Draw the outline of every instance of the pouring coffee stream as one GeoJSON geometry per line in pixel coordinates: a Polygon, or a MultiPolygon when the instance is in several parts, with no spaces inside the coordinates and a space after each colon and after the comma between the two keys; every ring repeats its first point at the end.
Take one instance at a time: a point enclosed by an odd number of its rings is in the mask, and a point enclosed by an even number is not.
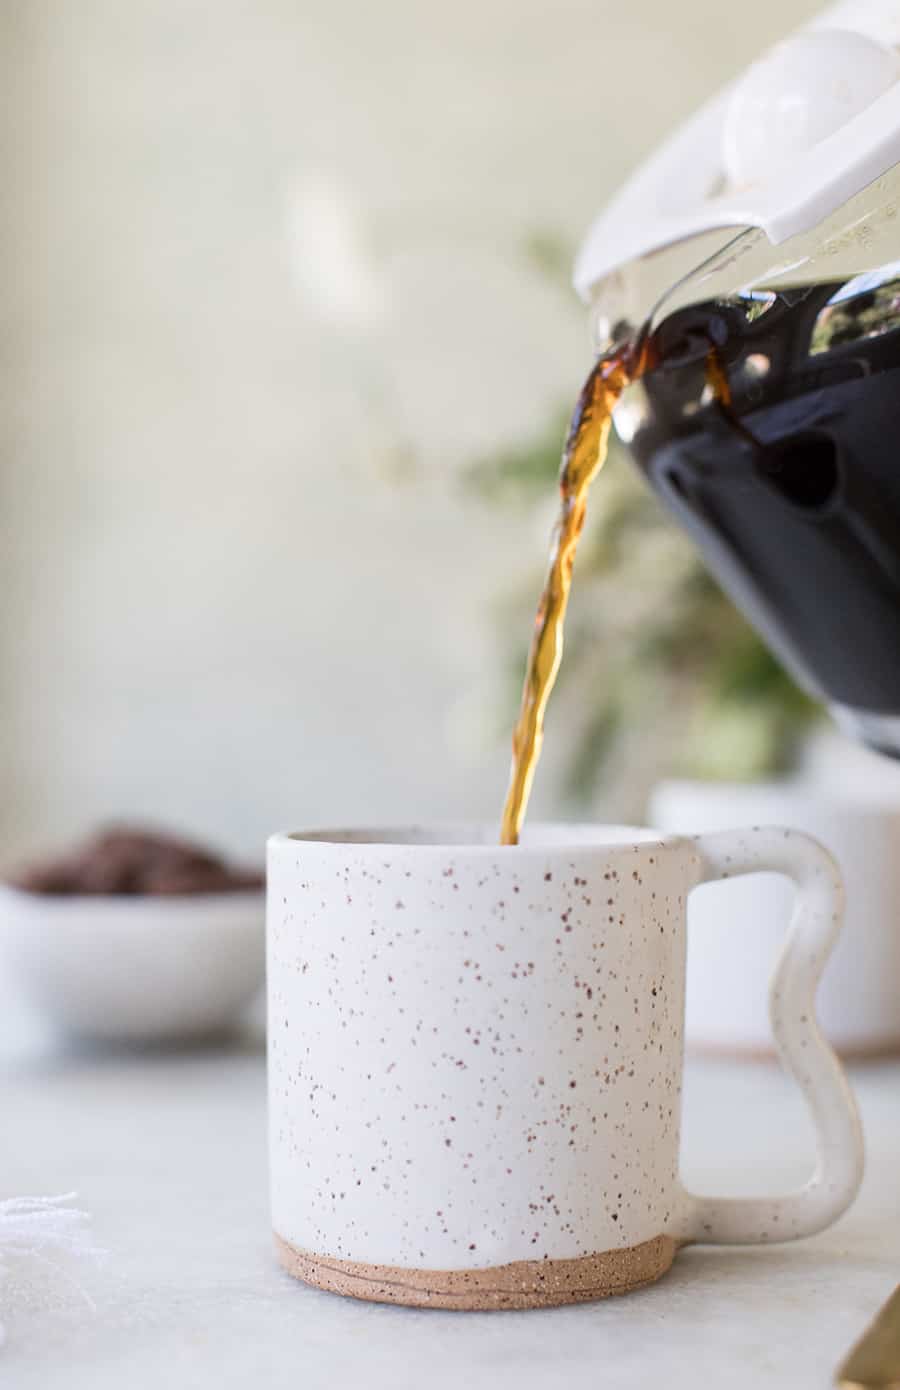
{"type": "Polygon", "coordinates": [[[513,753],[510,782],[501,822],[501,844],[514,845],[518,842],[542,745],[545,711],[562,660],[565,619],[578,541],[584,524],[590,485],[605,461],[613,409],[626,384],[639,373],[640,364],[631,345],[600,359],[586,380],[576,404],[563,451],[559,482],[560,510],[551,541],[548,571],[537,610],[524,681],[520,710],[513,734],[513,753]]]}
{"type": "MultiPolygon", "coordinates": [[[[590,488],[605,462],[614,409],[626,388],[652,369],[658,358],[654,339],[644,332],[600,358],[587,378],[576,403],[563,450],[559,479],[560,511],[551,539],[549,564],[534,623],[518,717],[513,733],[513,753],[509,785],[501,823],[501,844],[512,845],[518,843],[543,742],[545,714],[562,659],[565,621],[578,543],[584,525],[590,488]]],[[[751,438],[735,418],[727,375],[714,342],[709,341],[705,356],[705,377],[712,400],[733,429],[751,438]]]]}

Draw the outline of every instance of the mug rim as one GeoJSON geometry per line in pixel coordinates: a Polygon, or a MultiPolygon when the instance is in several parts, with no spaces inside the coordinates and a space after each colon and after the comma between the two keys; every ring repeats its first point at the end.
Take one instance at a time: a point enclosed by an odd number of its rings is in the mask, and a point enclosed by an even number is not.
{"type": "Polygon", "coordinates": [[[479,856],[499,854],[516,858],[602,851],[606,853],[634,853],[653,848],[670,850],[689,846],[688,837],[651,828],[599,822],[533,822],[524,829],[524,843],[503,846],[499,841],[499,825],[495,822],[437,822],[398,825],[329,827],[275,832],[267,838],[267,851],[294,850],[303,845],[329,850],[347,850],[380,855],[387,851],[401,852],[418,857],[452,853],[479,856]]]}

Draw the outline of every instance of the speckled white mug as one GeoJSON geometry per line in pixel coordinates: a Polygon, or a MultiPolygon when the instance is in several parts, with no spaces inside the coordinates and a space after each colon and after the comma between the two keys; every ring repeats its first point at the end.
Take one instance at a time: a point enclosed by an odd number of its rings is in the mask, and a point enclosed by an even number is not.
{"type": "Polygon", "coordinates": [[[840,925],[843,892],[833,860],[814,840],[795,832],[762,828],[685,839],[614,827],[530,827],[518,847],[498,847],[494,829],[318,832],[273,836],[268,845],[268,990],[271,1198],[278,1254],[289,1271],[320,1287],[379,1301],[452,1308],[529,1307],[589,1299],[640,1287],[668,1270],[678,1246],[690,1242],[766,1242],[808,1235],[832,1223],[853,1199],[862,1175],[862,1145],[856,1110],[840,1066],[818,1030],[813,1011],[816,984],[840,925]],[[699,1197],[685,1191],[678,1177],[687,894],[700,883],[763,869],[790,874],[798,889],[793,925],[770,992],[773,1031],[782,1059],[808,1100],[818,1137],[818,1165],[804,1188],[781,1198],[733,1200],[699,1197]]]}

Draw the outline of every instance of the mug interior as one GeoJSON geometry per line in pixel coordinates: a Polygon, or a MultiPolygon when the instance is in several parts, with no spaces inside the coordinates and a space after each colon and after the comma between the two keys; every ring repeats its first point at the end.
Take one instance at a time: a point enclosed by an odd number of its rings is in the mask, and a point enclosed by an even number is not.
{"type": "Polygon", "coordinates": [[[295,842],[435,848],[465,847],[513,853],[528,848],[568,848],[647,844],[661,844],[674,838],[646,828],[598,824],[539,823],[525,826],[518,846],[500,846],[499,827],[491,822],[472,825],[454,825],[324,829],[293,832],[280,838],[295,842]]]}

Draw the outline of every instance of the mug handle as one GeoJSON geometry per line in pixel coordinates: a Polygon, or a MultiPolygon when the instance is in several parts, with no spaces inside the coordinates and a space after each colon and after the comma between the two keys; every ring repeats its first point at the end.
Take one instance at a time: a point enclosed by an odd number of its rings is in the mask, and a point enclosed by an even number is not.
{"type": "Polygon", "coordinates": [[[687,1192],[679,1234],[684,1243],[760,1243],[789,1240],[813,1234],[832,1224],[850,1204],[860,1187],[863,1169],[863,1138],[856,1104],[837,1056],[823,1037],[815,1017],[814,996],[822,971],[840,931],[845,896],[839,870],[831,854],[812,837],[792,830],[758,827],[692,837],[701,860],[702,876],[696,885],[763,871],[782,873],[793,879],[798,892],[787,938],[770,986],[769,1013],[775,1043],[784,1068],[798,1083],[810,1110],[816,1134],[817,1160],[813,1173],[801,1189],[776,1198],[732,1199],[700,1196],[687,1192]]]}

